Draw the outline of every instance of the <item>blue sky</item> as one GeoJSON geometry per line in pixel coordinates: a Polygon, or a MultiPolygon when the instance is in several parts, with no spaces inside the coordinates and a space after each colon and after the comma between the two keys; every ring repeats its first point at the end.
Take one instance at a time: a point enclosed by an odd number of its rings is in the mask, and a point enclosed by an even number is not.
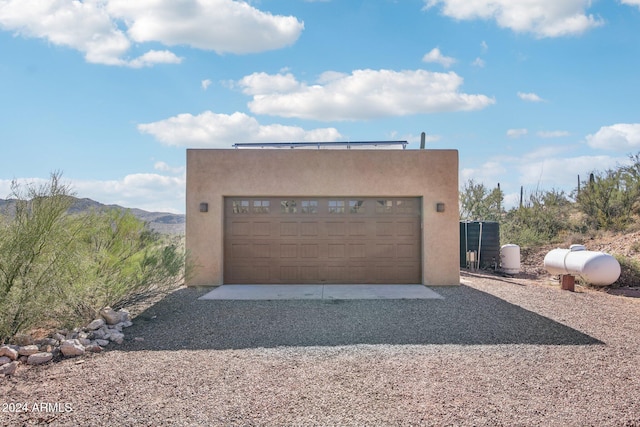
{"type": "Polygon", "coordinates": [[[219,0],[0,0],[0,198],[8,197],[11,179],[39,182],[59,170],[80,197],[150,210],[184,212],[185,148],[229,148],[237,142],[408,140],[411,148],[418,148],[421,131],[427,133],[427,148],[458,148],[460,155],[460,184],[472,179],[493,188],[499,182],[509,204],[514,205],[522,185],[526,191],[561,189],[569,192],[576,186],[577,176],[621,165],[640,148],[640,0],[406,0],[348,1],[260,0],[246,2],[219,0]]]}

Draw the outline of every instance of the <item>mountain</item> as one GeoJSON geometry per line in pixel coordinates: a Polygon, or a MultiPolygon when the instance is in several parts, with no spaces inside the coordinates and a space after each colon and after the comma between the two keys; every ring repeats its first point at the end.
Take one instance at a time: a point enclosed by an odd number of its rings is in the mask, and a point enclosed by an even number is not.
{"type": "MultiPolygon", "coordinates": [[[[105,210],[112,209],[125,210],[130,212],[137,218],[147,223],[154,230],[164,234],[184,235],[185,231],[185,215],[162,212],[149,212],[141,209],[133,208],[126,208],[115,204],[106,205],[88,198],[77,198],[73,197],[74,201],[68,213],[81,213],[93,210],[105,210]]],[[[15,203],[15,199],[0,199],[0,214],[11,214],[15,203]]]]}

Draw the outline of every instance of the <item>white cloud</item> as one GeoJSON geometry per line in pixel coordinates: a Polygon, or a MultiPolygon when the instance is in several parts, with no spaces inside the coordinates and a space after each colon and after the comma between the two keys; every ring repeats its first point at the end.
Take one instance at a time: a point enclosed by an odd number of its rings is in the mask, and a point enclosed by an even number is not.
{"type": "Polygon", "coordinates": [[[335,73],[324,73],[321,77],[321,82],[311,85],[297,81],[291,74],[269,75],[265,73],[256,73],[245,77],[238,82],[244,93],[254,96],[248,107],[253,113],[329,121],[336,120],[354,120],[428,113],[479,110],[495,103],[495,100],[484,95],[473,95],[458,92],[464,80],[454,72],[442,73],[429,72],[424,70],[409,70],[401,71],[364,69],[353,71],[350,75],[335,73]]]}
{"type": "Polygon", "coordinates": [[[87,0],[83,1],[57,0],[2,0],[0,4],[0,29],[14,32],[20,36],[44,39],[55,45],[65,46],[82,52],[88,62],[101,64],[136,67],[149,66],[159,63],[179,63],[180,59],[173,52],[151,50],[135,59],[125,59],[133,43],[158,42],[168,46],[184,45],[220,53],[252,53],[281,48],[293,44],[301,34],[304,24],[291,16],[280,16],[261,11],[244,2],[228,0],[210,0],[206,2],[195,0],[140,0],[133,2],[126,0],[87,0]]]}
{"type": "Polygon", "coordinates": [[[161,51],[151,50],[139,57],[129,62],[128,65],[134,68],[140,68],[145,67],[152,66],[156,64],[178,64],[182,62],[182,58],[178,57],[173,53],[169,51],[165,50],[161,51]]]}
{"type": "Polygon", "coordinates": [[[556,138],[569,136],[571,134],[567,131],[558,130],[554,131],[538,131],[536,135],[542,138],[556,138]]]}
{"type": "Polygon", "coordinates": [[[482,53],[486,53],[487,52],[489,48],[487,42],[483,40],[480,45],[481,45],[481,49],[482,53]]]}
{"type": "Polygon", "coordinates": [[[640,0],[621,0],[621,3],[624,4],[630,5],[632,6],[636,6],[640,7],[640,0]]]}
{"type": "Polygon", "coordinates": [[[579,156],[577,157],[552,157],[533,162],[528,161],[520,163],[518,167],[520,176],[519,179],[521,185],[538,187],[544,190],[550,190],[554,188],[561,189],[574,189],[577,185],[577,178],[579,174],[582,178],[590,172],[596,170],[605,170],[609,168],[613,168],[620,164],[621,159],[608,156],[579,156]]]}
{"type": "Polygon", "coordinates": [[[213,82],[209,79],[205,79],[201,81],[201,85],[202,89],[206,91],[208,88],[212,83],[213,82]]]}
{"type": "Polygon", "coordinates": [[[511,129],[507,130],[506,135],[510,138],[518,138],[520,137],[528,134],[528,130],[524,128],[521,128],[517,129],[511,129]]]}
{"type": "Polygon", "coordinates": [[[425,0],[425,8],[428,9],[440,5],[442,14],[458,20],[495,20],[500,27],[507,28],[517,32],[531,33],[538,37],[555,37],[571,35],[578,35],[590,29],[603,25],[603,20],[585,12],[591,5],[591,0],[529,0],[525,1],[503,0],[425,0]]]}
{"type": "Polygon", "coordinates": [[[185,169],[184,166],[173,167],[168,164],[162,161],[158,161],[154,163],[154,169],[163,172],[167,172],[175,174],[183,173],[185,169]]]}
{"type": "Polygon", "coordinates": [[[43,38],[56,45],[66,46],[84,53],[87,62],[111,65],[125,65],[121,57],[131,46],[130,41],[112,20],[104,7],[103,2],[89,1],[84,2],[63,0],[6,0],[0,3],[0,28],[10,31],[25,37],[43,38]]]}
{"type": "Polygon", "coordinates": [[[517,95],[520,99],[525,101],[532,102],[543,102],[544,100],[536,94],[534,93],[526,93],[518,92],[517,95]]]}
{"type": "Polygon", "coordinates": [[[477,57],[472,63],[472,65],[476,66],[480,68],[484,68],[485,66],[485,61],[479,57],[477,57]]]}
{"type": "Polygon", "coordinates": [[[592,148],[617,150],[622,151],[640,148],[640,123],[632,124],[621,123],[608,126],[603,126],[595,134],[591,134],[586,137],[587,142],[592,148]]]}
{"type": "MultiPolygon", "coordinates": [[[[82,198],[89,198],[104,204],[116,204],[129,208],[139,208],[149,211],[160,212],[183,213],[185,196],[186,180],[184,173],[179,176],[171,176],[149,173],[137,173],[127,175],[120,179],[108,180],[87,180],[63,178],[64,182],[69,184],[76,196],[82,198]]],[[[47,183],[48,179],[38,178],[17,178],[18,183],[32,183],[36,185],[47,183]]],[[[0,180],[0,198],[4,198],[9,194],[10,180],[0,180]]]]}
{"type": "Polygon", "coordinates": [[[243,113],[237,112],[230,115],[214,113],[210,111],[206,111],[198,115],[182,114],[156,122],[138,125],[138,130],[143,133],[151,134],[162,143],[173,146],[181,146],[211,148],[231,148],[232,144],[240,142],[291,142],[324,141],[338,141],[342,135],[334,128],[321,128],[309,130],[294,126],[287,126],[278,124],[262,125],[254,118],[243,113]]]}
{"type": "Polygon", "coordinates": [[[158,41],[166,45],[188,45],[199,49],[210,50],[220,53],[252,53],[281,48],[293,44],[301,34],[304,24],[292,16],[276,16],[259,10],[244,2],[225,0],[210,0],[206,2],[191,0],[176,1],[172,0],[109,0],[107,8],[112,15],[129,23],[127,33],[135,42],[147,42],[158,41]]]}
{"type": "Polygon", "coordinates": [[[441,52],[440,49],[436,47],[429,52],[423,56],[422,61],[428,63],[437,63],[441,65],[446,68],[448,68],[456,62],[456,58],[444,56],[441,52]]]}

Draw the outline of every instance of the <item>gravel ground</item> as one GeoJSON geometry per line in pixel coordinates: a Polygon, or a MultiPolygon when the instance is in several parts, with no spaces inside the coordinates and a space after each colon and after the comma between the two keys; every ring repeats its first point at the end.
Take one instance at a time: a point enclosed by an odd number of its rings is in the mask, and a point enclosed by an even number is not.
{"type": "Polygon", "coordinates": [[[128,330],[126,342],[103,353],[39,367],[20,367],[15,376],[0,381],[0,425],[205,425],[450,425],[640,426],[640,300],[579,288],[572,294],[542,281],[463,273],[463,287],[435,288],[444,300],[290,301],[196,301],[210,289],[181,289],[139,315],[128,330]],[[10,411],[24,402],[29,410],[18,414],[10,411]]]}

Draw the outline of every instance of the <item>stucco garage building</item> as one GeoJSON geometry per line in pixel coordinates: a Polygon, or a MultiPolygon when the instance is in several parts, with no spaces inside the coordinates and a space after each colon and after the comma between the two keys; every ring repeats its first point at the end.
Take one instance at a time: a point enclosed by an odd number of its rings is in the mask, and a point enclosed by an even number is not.
{"type": "Polygon", "coordinates": [[[458,154],[456,150],[304,149],[254,149],[187,149],[186,231],[186,246],[190,257],[198,267],[188,285],[310,283],[421,283],[427,285],[458,285],[459,275],[458,154]]]}

